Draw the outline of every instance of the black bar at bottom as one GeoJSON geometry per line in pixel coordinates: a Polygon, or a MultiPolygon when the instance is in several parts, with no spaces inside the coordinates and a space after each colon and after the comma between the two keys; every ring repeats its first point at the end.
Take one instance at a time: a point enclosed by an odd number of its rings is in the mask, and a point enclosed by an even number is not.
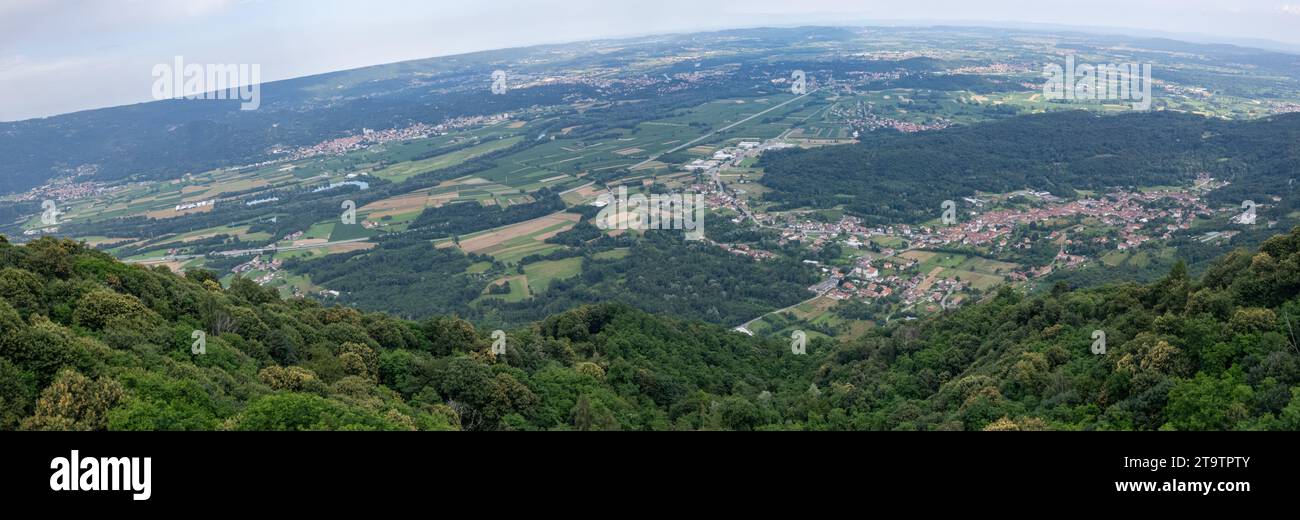
{"type": "MultiPolygon", "coordinates": [[[[1295,490],[1296,435],[1265,433],[771,433],[555,434],[241,433],[11,433],[0,434],[0,456],[4,460],[0,494],[7,505],[160,512],[212,502],[260,504],[259,510],[325,511],[384,504],[477,500],[530,513],[553,500],[616,498],[674,510],[696,499],[723,500],[762,511],[799,496],[814,500],[857,500],[869,497],[874,505],[922,498],[927,511],[979,505],[1076,504],[1090,507],[1107,504],[1200,510],[1216,507],[1281,503],[1295,490]],[[118,490],[85,490],[81,484],[100,486],[96,479],[126,466],[128,459],[136,473],[125,472],[118,490]],[[73,450],[78,458],[78,490],[71,489],[73,450]],[[108,460],[93,478],[85,468],[108,460]],[[518,499],[501,504],[502,495],[518,499]]],[[[112,487],[111,478],[103,478],[102,487],[112,487]]]]}

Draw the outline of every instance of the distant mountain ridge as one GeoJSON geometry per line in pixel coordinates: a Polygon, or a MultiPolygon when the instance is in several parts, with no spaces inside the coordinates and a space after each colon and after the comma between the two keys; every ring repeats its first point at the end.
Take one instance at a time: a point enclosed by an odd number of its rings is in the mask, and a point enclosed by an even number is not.
{"type": "MultiPolygon", "coordinates": [[[[488,96],[491,72],[499,68],[515,74],[549,74],[566,67],[625,67],[665,53],[687,54],[722,43],[745,42],[757,57],[814,38],[822,42],[862,42],[862,38],[880,36],[904,38],[928,35],[1034,35],[1038,33],[976,28],[854,27],[803,27],[744,29],[508,49],[373,66],[263,84],[260,110],[241,113],[238,100],[193,102],[166,100],[0,124],[0,193],[22,191],[89,166],[95,173],[93,179],[107,181],[129,178],[171,179],[216,168],[254,163],[272,158],[271,148],[309,145],[359,132],[363,128],[400,128],[417,122],[432,123],[459,116],[505,112],[536,105],[561,105],[574,98],[611,99],[609,93],[582,83],[545,85],[515,90],[508,96],[488,96]]],[[[1300,77],[1300,57],[1221,45],[1200,45],[1169,41],[1159,43],[1158,48],[1203,55],[1210,61],[1230,61],[1251,66],[1261,74],[1300,77]]],[[[1078,45],[1091,46],[1123,42],[1152,44],[1153,40],[1128,37],[1079,36],[1078,45]]],[[[625,96],[656,96],[652,90],[624,92],[625,96]]],[[[661,68],[666,72],[694,65],[682,63],[661,68]]]]}

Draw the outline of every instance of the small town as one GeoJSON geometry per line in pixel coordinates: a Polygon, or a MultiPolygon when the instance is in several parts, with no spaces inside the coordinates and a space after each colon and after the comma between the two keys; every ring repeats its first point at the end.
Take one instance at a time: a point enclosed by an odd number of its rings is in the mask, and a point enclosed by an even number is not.
{"type": "MultiPolygon", "coordinates": [[[[818,269],[825,278],[808,289],[810,293],[835,300],[891,302],[906,310],[919,305],[930,311],[960,306],[974,287],[972,281],[942,275],[942,269],[920,272],[922,260],[945,250],[971,251],[998,267],[987,275],[1000,282],[1022,282],[1048,275],[1058,269],[1075,269],[1098,259],[1071,251],[1083,244],[1069,235],[1086,218],[1110,231],[1091,238],[1091,249],[1122,251],[1135,250],[1151,240],[1168,240],[1176,233],[1191,229],[1194,219],[1222,214],[1202,201],[1203,194],[1229,184],[1201,173],[1190,187],[1132,191],[1118,190],[1066,200],[1043,191],[1021,190],[1005,194],[982,194],[953,201],[958,216],[956,224],[902,224],[867,226],[859,218],[847,215],[834,222],[817,221],[799,212],[768,213],[751,208],[743,190],[723,182],[721,173],[768,150],[795,146],[778,138],[762,142],[744,141],[716,150],[709,159],[695,159],[681,167],[711,182],[697,182],[685,187],[695,193],[705,193],[708,207],[734,214],[733,224],[750,220],[761,228],[779,231],[781,245],[794,242],[807,245],[815,252],[835,243],[855,259],[851,267],[826,265],[816,260],[802,260],[818,269]],[[1016,230],[1047,221],[1077,223],[1046,233],[1041,239],[1060,245],[1055,255],[1045,265],[1022,265],[994,260],[1037,245],[1028,237],[1017,238],[1016,230]]],[[[776,253],[745,244],[713,243],[725,251],[761,261],[778,257],[776,253]]]]}
{"type": "Polygon", "coordinates": [[[321,156],[335,156],[362,149],[391,142],[421,139],[439,135],[445,135],[455,130],[503,122],[512,118],[510,113],[500,113],[486,116],[473,116],[453,118],[434,125],[423,123],[417,123],[406,127],[381,130],[363,129],[361,134],[324,141],[311,146],[289,149],[272,149],[271,153],[284,156],[267,164],[301,160],[321,156]]]}

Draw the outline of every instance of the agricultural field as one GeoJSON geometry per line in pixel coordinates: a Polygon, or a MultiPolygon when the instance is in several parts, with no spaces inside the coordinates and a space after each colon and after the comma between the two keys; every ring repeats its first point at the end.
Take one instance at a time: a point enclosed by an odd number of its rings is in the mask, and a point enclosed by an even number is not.
{"type": "MultiPolygon", "coordinates": [[[[496,229],[460,237],[458,247],[466,252],[490,255],[500,261],[507,263],[515,263],[524,257],[533,254],[546,254],[562,247],[545,243],[545,240],[573,227],[580,216],[573,213],[561,212],[555,214],[496,229]]],[[[438,241],[439,247],[449,247],[454,244],[449,240],[438,241]]]]}
{"type": "Polygon", "coordinates": [[[987,290],[1005,282],[1007,274],[1019,268],[1017,264],[980,257],[918,250],[898,254],[898,258],[919,261],[915,268],[921,273],[927,275],[927,280],[924,284],[926,288],[936,279],[941,278],[969,282],[974,289],[987,290]]]}
{"type": "Polygon", "coordinates": [[[523,140],[522,136],[494,139],[475,146],[426,159],[400,163],[374,171],[371,175],[379,178],[396,182],[401,182],[421,173],[457,165],[478,156],[508,148],[523,140]]]}
{"type": "Polygon", "coordinates": [[[560,280],[576,276],[581,273],[582,257],[574,257],[561,260],[537,262],[526,266],[525,273],[529,289],[532,293],[537,294],[545,292],[552,280],[560,280]]]}
{"type": "Polygon", "coordinates": [[[510,286],[510,292],[505,294],[489,294],[485,288],[484,292],[476,301],[487,299],[499,299],[509,303],[519,302],[525,300],[533,294],[530,291],[528,277],[524,275],[507,276],[500,280],[493,281],[489,286],[498,285],[504,283],[510,286]]]}

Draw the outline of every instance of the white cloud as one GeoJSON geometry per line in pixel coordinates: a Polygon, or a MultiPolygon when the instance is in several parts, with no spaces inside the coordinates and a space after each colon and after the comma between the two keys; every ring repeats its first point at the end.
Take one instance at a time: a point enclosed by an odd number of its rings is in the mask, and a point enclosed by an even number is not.
{"type": "Polygon", "coordinates": [[[1296,15],[1300,15],[1300,5],[1292,4],[1286,4],[1279,7],[1279,11],[1287,14],[1296,15]]]}
{"type": "Polygon", "coordinates": [[[188,21],[222,12],[239,4],[239,0],[3,0],[0,4],[0,50],[5,46],[23,44],[29,38],[43,38],[62,35],[73,37],[88,33],[112,33],[154,24],[188,21]]]}

